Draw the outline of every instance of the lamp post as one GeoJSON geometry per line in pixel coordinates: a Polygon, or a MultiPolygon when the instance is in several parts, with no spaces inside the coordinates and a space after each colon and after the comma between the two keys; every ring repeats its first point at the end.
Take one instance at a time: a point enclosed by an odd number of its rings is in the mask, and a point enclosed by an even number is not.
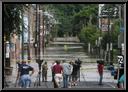
{"type": "Polygon", "coordinates": [[[24,19],[23,14],[23,13],[21,14],[22,18],[22,37],[21,35],[22,39],[22,63],[24,59],[24,23],[23,25],[24,21],[23,17],[24,19]]]}

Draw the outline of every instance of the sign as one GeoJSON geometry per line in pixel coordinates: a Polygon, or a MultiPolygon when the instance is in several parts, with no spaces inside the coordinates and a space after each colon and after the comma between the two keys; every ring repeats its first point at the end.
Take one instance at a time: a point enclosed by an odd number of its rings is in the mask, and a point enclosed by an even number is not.
{"type": "Polygon", "coordinates": [[[101,29],[103,31],[108,31],[108,18],[102,18],[101,21],[101,26],[102,24],[101,29]]]}
{"type": "Polygon", "coordinates": [[[108,25],[102,25],[102,31],[108,31],[108,25]]]}
{"type": "Polygon", "coordinates": [[[118,58],[118,63],[121,64],[123,63],[124,59],[122,55],[121,56],[117,56],[118,58]]]}
{"type": "Polygon", "coordinates": [[[109,31],[111,31],[111,27],[113,23],[112,23],[110,19],[106,18],[101,18],[100,21],[101,25],[100,23],[101,27],[101,30],[104,32],[108,31],[109,28],[109,31]]]}

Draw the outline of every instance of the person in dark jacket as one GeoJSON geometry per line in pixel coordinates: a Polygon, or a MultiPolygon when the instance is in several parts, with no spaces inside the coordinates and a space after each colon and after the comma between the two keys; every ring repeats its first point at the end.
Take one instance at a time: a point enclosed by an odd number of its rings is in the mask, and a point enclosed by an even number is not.
{"type": "Polygon", "coordinates": [[[34,68],[27,64],[26,65],[26,61],[22,61],[22,65],[21,63],[18,70],[17,79],[16,80],[20,79],[18,80],[22,83],[19,83],[22,85],[19,85],[23,88],[27,88],[30,87],[31,81],[31,76],[34,72],[34,68]],[[29,71],[32,71],[31,75],[30,73],[29,75],[29,71]]]}
{"type": "Polygon", "coordinates": [[[76,63],[74,62],[72,62],[73,69],[72,72],[71,77],[72,75],[72,81],[71,85],[73,86],[77,85],[77,72],[78,74],[77,70],[78,72],[78,67],[76,63]]]}
{"type": "Polygon", "coordinates": [[[80,69],[82,61],[78,58],[79,59],[75,60],[75,62],[77,65],[77,81],[79,79],[80,82],[80,69]]]}

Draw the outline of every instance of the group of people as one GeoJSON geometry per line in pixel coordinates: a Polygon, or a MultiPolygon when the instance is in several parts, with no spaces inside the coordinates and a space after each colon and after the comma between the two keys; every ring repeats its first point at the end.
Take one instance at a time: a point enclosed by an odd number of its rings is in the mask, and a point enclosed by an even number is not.
{"type": "Polygon", "coordinates": [[[56,60],[58,61],[53,62],[53,65],[51,66],[52,76],[52,81],[55,89],[56,88],[60,88],[61,87],[60,83],[63,78],[63,87],[61,88],[69,88],[69,87],[77,85],[78,77],[79,79],[80,71],[81,61],[79,59],[73,62],[73,61],[68,62],[64,60],[63,60],[61,65],[60,62],[61,61],[56,60]]]}
{"type": "MultiPolygon", "coordinates": [[[[124,88],[124,63],[120,64],[120,65],[116,70],[112,62],[110,62],[110,64],[108,68],[109,71],[110,69],[111,75],[112,76],[114,76],[114,79],[117,79],[117,88],[124,88]]],[[[98,63],[98,70],[100,78],[99,79],[99,85],[102,85],[103,75],[104,65],[104,61],[102,60],[100,60],[96,63],[98,63]]]]}
{"type": "Polygon", "coordinates": [[[119,64],[118,68],[116,69],[111,61],[109,68],[107,69],[111,71],[111,75],[114,76],[114,79],[117,79],[117,87],[120,88],[124,88],[124,63],[119,64]]]}
{"type": "MultiPolygon", "coordinates": [[[[59,87],[66,88],[70,88],[70,87],[78,85],[78,79],[80,79],[80,69],[82,61],[78,58],[77,60],[71,61],[69,62],[65,60],[60,61],[58,60],[54,61],[52,65],[51,64],[52,80],[54,87],[55,88],[61,88],[59,87]],[[63,86],[61,85],[60,84],[62,80],[63,86]]],[[[34,68],[28,64],[26,64],[26,61],[22,61],[22,63],[17,63],[18,65],[18,71],[16,80],[16,84],[18,79],[19,80],[18,85],[23,88],[29,88],[31,85],[31,76],[32,76],[34,72],[34,68]],[[31,74],[30,72],[31,70],[31,74]]],[[[123,88],[124,84],[124,64],[121,64],[120,68],[117,70],[119,70],[118,73],[119,73],[117,86],[119,88],[123,88]]],[[[100,61],[97,61],[98,66],[97,70],[98,68],[99,78],[99,85],[102,85],[103,75],[104,66],[104,62],[102,60],[98,60],[100,61]]],[[[42,82],[47,82],[47,73],[48,67],[47,62],[44,62],[42,65],[42,82]]],[[[113,75],[113,71],[115,72],[115,70],[113,64],[110,64],[110,65],[109,69],[111,70],[111,74],[115,77],[117,73],[115,73],[113,75]]]]}
{"type": "MultiPolygon", "coordinates": [[[[73,62],[73,61],[68,62],[64,60],[63,60],[61,64],[61,61],[56,60],[51,67],[52,75],[52,81],[55,89],[56,88],[60,88],[60,83],[63,78],[63,88],[68,88],[69,86],[73,86],[77,85],[77,82],[80,75],[80,70],[81,62],[79,59],[73,62]]],[[[26,61],[22,61],[20,64],[19,62],[17,63],[18,67],[18,71],[16,81],[16,85],[18,80],[18,86],[22,88],[29,88],[31,85],[31,76],[33,75],[34,71],[34,67],[33,67],[28,64],[27,63],[26,61]]],[[[47,82],[47,75],[48,67],[47,62],[44,62],[42,65],[42,82],[47,82]]]]}

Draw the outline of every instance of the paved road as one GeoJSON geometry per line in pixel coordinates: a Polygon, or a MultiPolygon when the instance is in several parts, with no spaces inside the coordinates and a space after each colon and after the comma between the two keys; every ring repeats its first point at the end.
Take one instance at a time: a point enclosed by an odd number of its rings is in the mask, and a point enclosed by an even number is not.
{"type": "MultiPolygon", "coordinates": [[[[81,88],[79,89],[84,88],[115,88],[114,85],[117,86],[113,83],[109,82],[103,82],[103,85],[98,85],[98,82],[96,81],[84,81],[86,82],[82,81],[77,83],[79,84],[77,86],[73,86],[70,88],[81,88]]],[[[54,88],[51,81],[47,81],[49,82],[41,82],[41,85],[39,86],[34,86],[34,84],[33,82],[30,88],[54,88]]],[[[8,87],[11,88],[17,88],[19,87],[14,87],[14,84],[12,84],[8,87]]],[[[63,84],[61,81],[61,86],[62,88],[63,84]]]]}

